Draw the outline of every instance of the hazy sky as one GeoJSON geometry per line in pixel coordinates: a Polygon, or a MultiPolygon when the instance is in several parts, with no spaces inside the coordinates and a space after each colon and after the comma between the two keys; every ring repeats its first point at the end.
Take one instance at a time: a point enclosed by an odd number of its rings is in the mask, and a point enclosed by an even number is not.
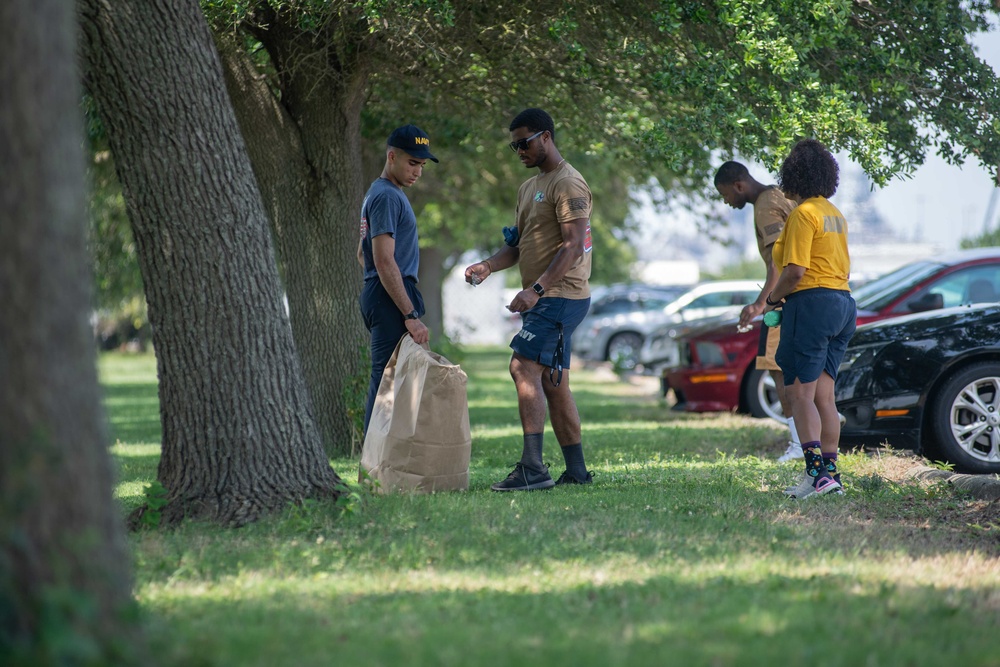
{"type": "MultiPolygon", "coordinates": [[[[981,234],[984,228],[984,219],[995,187],[987,171],[973,158],[960,168],[948,164],[935,155],[931,155],[910,181],[894,181],[874,194],[875,205],[886,220],[907,240],[917,239],[942,245],[945,249],[956,249],[961,238],[981,234]]],[[[1000,74],[1000,31],[982,34],[975,40],[982,58],[1000,74]]],[[[1000,219],[1000,194],[998,194],[990,227],[995,229],[1000,219]]]]}

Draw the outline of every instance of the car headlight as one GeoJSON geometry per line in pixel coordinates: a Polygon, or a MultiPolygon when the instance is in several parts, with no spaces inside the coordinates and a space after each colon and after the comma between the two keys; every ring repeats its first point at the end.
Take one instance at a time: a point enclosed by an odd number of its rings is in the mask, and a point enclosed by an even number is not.
{"type": "Polygon", "coordinates": [[[699,363],[703,366],[721,366],[725,364],[725,356],[721,347],[714,343],[706,341],[698,341],[695,346],[695,351],[697,355],[699,363]]]}
{"type": "Polygon", "coordinates": [[[879,342],[871,344],[852,346],[847,349],[843,360],[838,368],[838,372],[844,372],[857,367],[861,367],[872,364],[880,351],[891,343],[889,342],[879,342]]]}

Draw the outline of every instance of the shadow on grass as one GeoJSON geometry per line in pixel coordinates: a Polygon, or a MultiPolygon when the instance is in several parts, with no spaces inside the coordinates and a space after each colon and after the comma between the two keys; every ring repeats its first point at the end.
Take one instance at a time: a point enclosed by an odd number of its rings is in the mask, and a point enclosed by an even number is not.
{"type": "Polygon", "coordinates": [[[264,597],[242,590],[195,598],[173,593],[162,600],[146,598],[146,607],[165,622],[151,632],[156,652],[175,664],[259,665],[268,667],[337,664],[432,666],[507,665],[783,665],[931,665],[996,666],[997,614],[983,613],[990,605],[990,591],[947,587],[863,583],[845,576],[812,575],[809,571],[785,574],[720,573],[716,576],[665,573],[644,579],[602,583],[597,580],[569,585],[549,580],[527,589],[485,579],[450,588],[443,571],[440,589],[424,576],[406,574],[391,584],[391,590],[338,589],[347,583],[337,573],[326,579],[319,569],[312,577],[280,582],[264,597]]]}
{"type": "Polygon", "coordinates": [[[138,455],[130,453],[126,455],[118,455],[114,457],[118,465],[117,472],[117,482],[122,483],[138,482],[155,478],[157,469],[160,459],[159,451],[153,453],[138,455]]]}
{"type": "Polygon", "coordinates": [[[160,443],[162,439],[157,383],[117,383],[104,386],[104,403],[110,425],[112,438],[117,441],[134,444],[149,443],[160,443]]]}

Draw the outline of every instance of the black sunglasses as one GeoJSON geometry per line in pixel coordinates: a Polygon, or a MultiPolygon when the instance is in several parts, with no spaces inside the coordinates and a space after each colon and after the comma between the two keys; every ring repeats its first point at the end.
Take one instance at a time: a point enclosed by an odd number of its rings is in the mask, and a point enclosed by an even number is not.
{"type": "Polygon", "coordinates": [[[510,145],[511,150],[515,152],[527,150],[529,143],[536,138],[545,132],[545,130],[536,133],[529,137],[510,142],[509,147],[510,145]]]}

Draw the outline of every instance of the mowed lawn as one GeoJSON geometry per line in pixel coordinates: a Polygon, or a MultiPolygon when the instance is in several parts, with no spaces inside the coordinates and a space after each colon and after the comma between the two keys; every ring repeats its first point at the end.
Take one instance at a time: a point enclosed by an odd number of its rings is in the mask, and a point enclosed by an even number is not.
{"type": "MultiPolygon", "coordinates": [[[[200,523],[130,535],[137,598],[148,622],[150,639],[166,664],[240,666],[686,665],[1000,666],[1000,505],[962,497],[948,487],[910,482],[904,473],[920,461],[890,450],[842,456],[846,495],[796,502],[780,492],[800,475],[799,465],[774,463],[784,447],[782,426],[772,422],[725,414],[693,415],[672,413],[649,382],[622,382],[601,369],[572,371],[572,384],[583,419],[585,449],[594,485],[520,494],[494,494],[488,486],[506,475],[521,453],[520,427],[506,349],[468,349],[463,365],[468,375],[472,440],[471,489],[463,494],[360,496],[351,503],[309,503],[242,529],[226,530],[200,523]]],[[[106,354],[99,360],[120,478],[116,490],[124,513],[142,502],[143,486],[155,478],[160,438],[154,358],[106,354]]],[[[564,469],[555,439],[548,431],[545,456],[556,476],[564,469]]],[[[332,461],[346,482],[357,479],[356,458],[332,461]]]]}

